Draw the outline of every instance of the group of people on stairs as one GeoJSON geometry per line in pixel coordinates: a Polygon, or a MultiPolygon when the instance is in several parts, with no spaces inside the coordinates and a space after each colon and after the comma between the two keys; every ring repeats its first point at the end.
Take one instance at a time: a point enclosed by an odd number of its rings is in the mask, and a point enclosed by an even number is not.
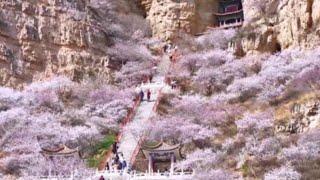
{"type": "MultiPolygon", "coordinates": [[[[123,170],[128,169],[128,167],[127,163],[124,158],[122,152],[118,152],[118,146],[116,141],[113,146],[112,153],[113,151],[113,156],[111,162],[111,167],[110,164],[106,164],[106,169],[109,170],[113,169],[114,170],[123,170]]],[[[167,44],[163,49],[164,53],[165,53],[169,54],[170,62],[173,63],[178,59],[179,55],[178,51],[178,47],[171,44],[167,44]]],[[[136,97],[137,98],[142,102],[143,101],[147,100],[146,101],[150,102],[151,100],[151,96],[152,94],[150,89],[143,90],[142,88],[136,92],[139,92],[136,97]],[[146,99],[145,98],[146,95],[146,99]]],[[[147,82],[151,83],[153,79],[153,75],[146,75],[143,79],[142,84],[147,82]]],[[[166,83],[170,85],[172,89],[176,89],[177,87],[177,82],[173,80],[170,79],[168,83],[166,78],[166,83]]],[[[106,179],[102,176],[101,175],[100,180],[104,180],[106,179]]]]}
{"type": "MultiPolygon", "coordinates": [[[[144,94],[143,90],[140,90],[139,95],[140,100],[143,101],[144,101],[145,92],[144,94]]],[[[146,93],[147,95],[147,101],[150,101],[151,99],[151,92],[149,88],[146,93]]]]}

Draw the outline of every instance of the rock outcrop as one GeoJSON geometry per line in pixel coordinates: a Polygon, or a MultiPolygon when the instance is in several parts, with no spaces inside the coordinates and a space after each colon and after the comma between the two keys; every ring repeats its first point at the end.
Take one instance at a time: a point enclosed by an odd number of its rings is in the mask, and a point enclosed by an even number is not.
{"type": "Polygon", "coordinates": [[[107,5],[99,1],[79,0],[70,1],[66,0],[26,0],[22,1],[12,0],[5,0],[0,2],[0,85],[16,87],[21,87],[26,83],[46,78],[58,74],[62,74],[68,76],[74,80],[79,80],[86,76],[90,76],[103,75],[108,76],[110,71],[108,67],[108,62],[109,58],[106,54],[106,50],[111,43],[103,27],[107,22],[103,21],[98,12],[99,8],[103,8],[107,5]]]}
{"type": "Polygon", "coordinates": [[[315,97],[305,100],[301,102],[289,103],[291,104],[286,106],[286,114],[287,114],[285,118],[279,119],[278,123],[276,125],[276,131],[279,132],[298,133],[302,133],[308,130],[320,127],[320,99],[315,97]]]}
{"type": "MultiPolygon", "coordinates": [[[[318,10],[320,7],[320,1],[310,0],[301,1],[299,0],[261,0],[260,2],[249,0],[243,0],[243,7],[245,19],[245,24],[240,32],[240,37],[237,47],[239,51],[247,53],[254,52],[275,52],[283,49],[295,47],[312,48],[319,43],[320,31],[320,14],[318,10]]],[[[199,1],[191,0],[182,0],[178,1],[172,0],[139,0],[145,9],[147,18],[150,22],[155,37],[159,37],[166,40],[173,40],[178,36],[179,32],[186,32],[194,35],[205,31],[207,26],[212,26],[214,22],[213,12],[217,11],[218,0],[203,0],[199,1]]]]}
{"type": "Polygon", "coordinates": [[[319,44],[320,34],[319,24],[320,18],[319,12],[318,10],[320,6],[320,1],[308,0],[304,1],[294,0],[287,0],[283,1],[275,0],[266,0],[264,6],[254,5],[245,0],[243,6],[245,15],[246,23],[243,30],[247,35],[244,36],[241,41],[241,47],[243,52],[275,52],[283,49],[300,47],[301,48],[313,48],[314,46],[319,44]]]}
{"type": "Polygon", "coordinates": [[[213,17],[213,12],[216,8],[217,0],[204,0],[200,1],[190,0],[181,0],[177,1],[173,0],[140,0],[140,2],[146,12],[146,16],[150,23],[153,31],[153,36],[161,38],[167,40],[175,40],[180,32],[184,32],[192,34],[196,34],[204,31],[207,26],[211,26],[214,22],[213,17]]]}
{"type": "MultiPolygon", "coordinates": [[[[110,70],[107,66],[111,63],[106,52],[112,42],[109,38],[105,28],[109,26],[106,16],[108,9],[108,1],[88,0],[27,0],[23,1],[13,0],[5,0],[0,2],[0,85],[17,87],[35,80],[39,80],[57,74],[64,74],[75,80],[79,80],[87,76],[110,76],[110,70]]],[[[246,22],[240,31],[240,36],[236,43],[236,51],[242,54],[258,52],[274,52],[293,47],[312,48],[320,43],[320,14],[318,10],[320,6],[320,1],[310,0],[301,1],[297,0],[261,0],[261,4],[251,0],[243,0],[243,8],[246,22]]],[[[195,35],[204,31],[215,23],[213,12],[217,12],[218,0],[138,0],[152,28],[153,36],[172,41],[179,37],[179,32],[185,32],[195,35]]]]}

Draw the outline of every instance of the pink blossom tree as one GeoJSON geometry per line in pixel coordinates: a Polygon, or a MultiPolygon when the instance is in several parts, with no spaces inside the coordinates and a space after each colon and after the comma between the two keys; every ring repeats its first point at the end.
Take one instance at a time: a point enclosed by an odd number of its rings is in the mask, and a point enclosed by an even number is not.
{"type": "Polygon", "coordinates": [[[18,101],[20,101],[22,97],[22,93],[9,88],[0,87],[0,102],[7,105],[12,104],[16,104],[20,102],[18,101]]]}
{"type": "Polygon", "coordinates": [[[192,122],[192,120],[190,119],[181,118],[174,116],[172,117],[161,117],[153,121],[150,130],[149,138],[157,140],[161,140],[161,139],[165,140],[172,141],[179,143],[189,143],[193,141],[202,140],[213,137],[218,134],[221,133],[217,129],[212,127],[210,128],[207,126],[192,122]]]}
{"type": "Polygon", "coordinates": [[[110,49],[108,53],[109,53],[111,60],[110,64],[111,63],[113,62],[117,64],[123,65],[130,61],[139,62],[151,61],[153,58],[151,53],[147,48],[146,46],[137,44],[129,43],[117,43],[110,49]]]}
{"type": "Polygon", "coordinates": [[[212,48],[225,49],[228,47],[228,43],[235,37],[236,33],[237,32],[233,29],[229,29],[227,30],[214,30],[206,32],[206,34],[196,39],[196,41],[200,47],[200,48],[205,49],[209,48],[212,49],[212,48]]]}
{"type": "Polygon", "coordinates": [[[253,139],[249,138],[246,140],[246,144],[245,148],[247,153],[256,157],[258,160],[263,161],[267,161],[277,157],[277,155],[281,149],[281,145],[279,140],[273,137],[269,137],[269,138],[264,139],[259,142],[258,142],[253,139]]]}
{"type": "Polygon", "coordinates": [[[186,160],[185,160],[181,162],[176,165],[178,168],[191,168],[196,172],[194,178],[201,179],[231,179],[234,177],[233,173],[227,171],[222,169],[219,169],[219,164],[221,164],[225,159],[226,158],[224,153],[220,152],[214,152],[210,149],[206,149],[202,150],[197,150],[187,155],[186,160]]]}
{"type": "Polygon", "coordinates": [[[315,160],[319,160],[320,158],[319,152],[320,150],[320,141],[318,137],[319,136],[319,132],[317,130],[313,130],[313,131],[307,133],[301,136],[298,141],[297,146],[292,145],[291,147],[285,148],[283,150],[281,157],[284,161],[291,162],[296,165],[297,165],[302,162],[311,162],[315,160]]]}
{"type": "Polygon", "coordinates": [[[239,133],[245,136],[251,136],[255,139],[258,140],[269,136],[273,134],[273,125],[274,121],[272,112],[267,111],[265,112],[260,112],[252,114],[250,113],[245,113],[243,118],[235,122],[237,126],[238,132],[239,133]]]}
{"type": "Polygon", "coordinates": [[[289,166],[282,166],[281,168],[277,169],[275,169],[267,173],[264,178],[266,180],[288,180],[286,179],[295,180],[299,180],[301,179],[301,175],[291,167],[289,166]]]}
{"type": "Polygon", "coordinates": [[[224,169],[213,169],[209,171],[202,171],[196,172],[195,178],[201,180],[207,180],[208,178],[212,180],[225,180],[236,179],[236,177],[233,173],[228,171],[224,169]]]}
{"type": "Polygon", "coordinates": [[[189,168],[200,169],[207,169],[205,170],[211,169],[217,166],[218,166],[218,164],[222,162],[224,158],[224,154],[220,152],[214,153],[211,149],[207,149],[201,150],[199,149],[187,155],[186,160],[179,163],[178,166],[179,167],[189,168]]]}
{"type": "Polygon", "coordinates": [[[124,65],[121,69],[121,70],[115,73],[115,79],[116,83],[122,87],[131,87],[136,86],[140,84],[146,80],[146,77],[150,76],[154,76],[155,72],[155,70],[153,68],[155,67],[155,63],[151,61],[147,61],[143,62],[129,62],[124,65]]]}
{"type": "MultiPolygon", "coordinates": [[[[42,148],[46,148],[50,149],[58,146],[65,145],[76,148],[77,146],[80,151],[86,154],[90,152],[90,146],[104,138],[107,133],[114,133],[118,131],[120,122],[127,114],[128,110],[132,104],[132,94],[130,90],[123,90],[107,86],[101,88],[87,84],[79,85],[67,80],[68,79],[58,77],[50,81],[31,84],[22,92],[20,92],[8,89],[2,90],[10,93],[6,95],[0,95],[0,102],[11,101],[15,101],[15,107],[10,106],[0,111],[0,151],[8,155],[0,160],[0,162],[8,172],[22,177],[30,175],[47,175],[53,162],[43,157],[40,153],[42,148]],[[81,92],[76,89],[83,86],[82,90],[92,93],[81,97],[81,92]],[[52,107],[47,105],[58,105],[65,108],[56,109],[43,107],[52,107]],[[80,99],[83,103],[77,103],[80,99]],[[65,93],[69,96],[63,97],[65,93]]],[[[77,157],[67,160],[58,159],[51,168],[56,173],[69,174],[76,169],[87,170],[85,163],[77,157]],[[74,162],[72,165],[68,162],[74,162]]]]}
{"type": "Polygon", "coordinates": [[[320,81],[318,77],[320,76],[320,68],[317,64],[316,66],[312,66],[308,68],[302,70],[302,72],[297,75],[290,83],[291,88],[292,88],[298,91],[305,91],[316,90],[320,89],[320,81]]]}

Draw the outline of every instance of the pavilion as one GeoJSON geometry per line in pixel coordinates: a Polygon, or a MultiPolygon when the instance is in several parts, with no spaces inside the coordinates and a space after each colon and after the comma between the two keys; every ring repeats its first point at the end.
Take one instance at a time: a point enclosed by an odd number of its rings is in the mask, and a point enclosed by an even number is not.
{"type": "Polygon", "coordinates": [[[46,159],[49,164],[48,165],[48,176],[55,175],[61,175],[61,174],[65,175],[69,175],[73,173],[75,165],[80,159],[79,151],[78,148],[74,149],[72,149],[64,145],[61,145],[60,147],[53,149],[43,148],[40,152],[46,159]],[[65,169],[62,173],[61,169],[65,169]]]}
{"type": "Polygon", "coordinates": [[[173,172],[174,163],[178,160],[180,160],[183,158],[181,154],[181,146],[180,144],[174,145],[170,145],[166,143],[162,142],[159,143],[153,146],[149,146],[145,145],[141,148],[143,153],[148,160],[148,170],[149,172],[153,172],[155,170],[166,170],[170,169],[170,172],[173,172]]]}
{"type": "Polygon", "coordinates": [[[74,149],[68,148],[68,147],[64,145],[56,149],[50,149],[42,148],[42,150],[40,152],[43,156],[48,157],[62,156],[67,157],[73,157],[77,156],[79,152],[78,149],[79,148],[74,149]]]}

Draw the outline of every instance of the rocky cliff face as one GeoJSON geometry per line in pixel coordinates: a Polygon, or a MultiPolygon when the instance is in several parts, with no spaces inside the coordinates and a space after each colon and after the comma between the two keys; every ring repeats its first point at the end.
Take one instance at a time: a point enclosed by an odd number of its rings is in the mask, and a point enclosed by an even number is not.
{"type": "Polygon", "coordinates": [[[289,105],[285,106],[286,116],[285,118],[281,119],[279,119],[278,123],[276,125],[276,131],[279,132],[298,133],[302,133],[307,131],[311,129],[318,128],[320,125],[320,101],[319,97],[313,97],[309,99],[301,102],[290,102],[289,105]]]}
{"type": "Polygon", "coordinates": [[[199,1],[191,0],[140,0],[140,3],[144,8],[146,12],[146,16],[150,23],[153,31],[153,36],[161,38],[167,40],[175,40],[179,32],[186,32],[191,34],[195,34],[205,31],[206,27],[212,25],[214,21],[212,13],[216,6],[217,0],[203,0],[199,1]]]}
{"type": "Polygon", "coordinates": [[[74,80],[78,80],[82,78],[86,75],[109,75],[108,60],[106,50],[111,43],[103,27],[104,25],[108,24],[99,13],[99,9],[104,8],[108,4],[97,1],[92,3],[88,0],[26,0],[22,1],[16,0],[5,0],[0,2],[0,85],[19,87],[34,80],[44,79],[55,74],[63,74],[68,76],[74,80]]]}
{"type": "MultiPolygon", "coordinates": [[[[0,85],[15,86],[21,86],[32,81],[46,78],[56,74],[64,74],[75,80],[79,80],[87,76],[110,76],[108,65],[110,61],[106,52],[112,42],[106,29],[111,23],[106,16],[109,1],[87,0],[27,0],[23,1],[17,0],[2,0],[0,4],[0,85]]],[[[310,0],[261,0],[261,3],[251,3],[257,1],[243,0],[243,5],[246,23],[240,31],[240,37],[237,44],[237,51],[246,53],[255,52],[273,52],[287,48],[296,47],[312,48],[319,43],[320,31],[320,14],[318,10],[320,6],[320,1],[310,0]]],[[[143,8],[152,28],[153,36],[168,40],[175,40],[180,32],[186,32],[194,35],[201,32],[205,31],[207,26],[212,26],[214,22],[213,12],[217,11],[218,0],[137,0],[143,8]]]]}
{"type": "Polygon", "coordinates": [[[295,47],[312,48],[319,44],[320,30],[319,24],[320,18],[320,14],[318,10],[320,6],[320,1],[310,0],[301,1],[297,0],[285,0],[281,1],[277,0],[270,0],[264,1],[264,5],[261,6],[250,3],[250,0],[244,0],[244,11],[246,20],[246,24],[244,25],[244,29],[249,35],[244,37],[241,42],[243,50],[246,52],[252,52],[256,51],[263,52],[274,52],[283,49],[295,47]]]}
{"type": "MultiPolygon", "coordinates": [[[[320,1],[310,0],[301,1],[299,0],[261,0],[260,2],[249,0],[243,0],[243,6],[246,22],[242,30],[239,46],[240,50],[244,52],[274,52],[285,48],[296,47],[313,48],[319,41],[320,29],[319,24],[320,18],[320,14],[318,10],[320,7],[320,1]]],[[[147,18],[150,22],[153,30],[153,35],[168,40],[174,40],[177,35],[180,31],[196,34],[204,31],[207,26],[212,26],[214,22],[213,12],[217,11],[217,6],[218,0],[203,0],[199,1],[191,0],[182,0],[178,1],[170,0],[140,0],[140,2],[145,8],[147,18]]]]}

